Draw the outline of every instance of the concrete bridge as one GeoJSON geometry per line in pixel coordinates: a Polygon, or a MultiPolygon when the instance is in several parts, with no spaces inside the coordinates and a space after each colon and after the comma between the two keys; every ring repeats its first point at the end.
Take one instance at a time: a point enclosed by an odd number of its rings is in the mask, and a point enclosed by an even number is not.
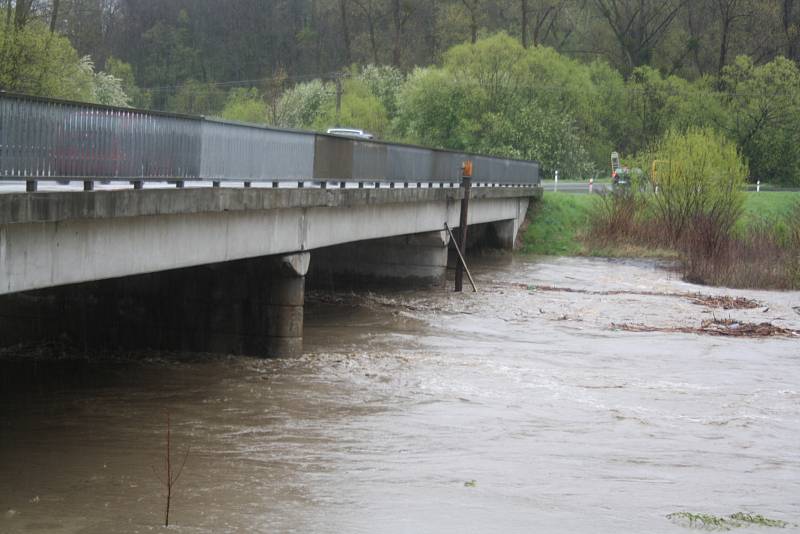
{"type": "Polygon", "coordinates": [[[511,249],[531,199],[541,194],[536,163],[219,122],[208,119],[0,95],[0,180],[25,183],[27,191],[0,194],[0,346],[64,336],[84,346],[135,347],[247,354],[263,356],[301,351],[305,281],[307,273],[316,279],[387,280],[439,285],[445,278],[450,240],[444,226],[459,227],[460,205],[466,189],[459,187],[462,161],[471,160],[475,168],[467,223],[495,245],[511,249]],[[84,191],[68,191],[68,182],[82,183],[84,191]]]}

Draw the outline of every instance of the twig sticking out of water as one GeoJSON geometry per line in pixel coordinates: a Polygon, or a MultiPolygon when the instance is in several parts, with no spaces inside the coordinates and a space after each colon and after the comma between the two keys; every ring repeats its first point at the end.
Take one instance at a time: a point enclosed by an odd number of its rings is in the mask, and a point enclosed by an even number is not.
{"type": "Polygon", "coordinates": [[[163,477],[154,466],[153,471],[166,490],[165,521],[165,527],[169,525],[169,517],[171,501],[174,487],[181,475],[191,448],[187,446],[181,459],[180,466],[177,471],[173,471],[173,466],[171,456],[171,432],[170,415],[168,411],[166,414],[166,442],[165,449],[164,470],[163,477]]]}

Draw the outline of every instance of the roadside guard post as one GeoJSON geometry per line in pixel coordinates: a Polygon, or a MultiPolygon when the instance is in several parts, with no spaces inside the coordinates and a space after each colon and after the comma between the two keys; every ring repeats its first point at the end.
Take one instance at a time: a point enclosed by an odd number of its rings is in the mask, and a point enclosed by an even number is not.
{"type": "MultiPolygon", "coordinates": [[[[463,197],[461,203],[458,247],[462,254],[465,254],[467,241],[467,228],[468,212],[473,170],[473,161],[467,160],[462,163],[462,181],[461,186],[463,189],[463,197]]],[[[464,259],[457,263],[455,277],[455,292],[461,292],[463,288],[464,259]]]]}

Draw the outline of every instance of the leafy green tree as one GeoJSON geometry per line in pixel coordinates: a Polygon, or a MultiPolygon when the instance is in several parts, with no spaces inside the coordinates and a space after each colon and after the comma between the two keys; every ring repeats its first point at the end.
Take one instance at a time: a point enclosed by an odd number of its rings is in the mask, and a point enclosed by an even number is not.
{"type": "Polygon", "coordinates": [[[750,163],[751,179],[760,179],[778,183],[800,185],[800,94],[800,70],[793,61],[780,57],[764,65],[756,65],[749,57],[739,56],[733,64],[723,69],[722,83],[727,113],[726,118],[728,132],[739,145],[750,163]]]}
{"type": "Polygon", "coordinates": [[[499,34],[470,44],[458,45],[445,53],[442,68],[417,69],[410,75],[399,96],[398,115],[394,123],[395,130],[400,137],[425,144],[461,150],[489,152],[493,154],[536,159],[541,163],[543,175],[549,175],[558,168],[564,176],[579,178],[591,173],[592,164],[584,141],[598,130],[592,103],[598,96],[588,68],[545,47],[523,48],[519,42],[505,34],[499,34]]]}
{"type": "Polygon", "coordinates": [[[261,124],[267,123],[267,107],[262,97],[255,88],[247,89],[241,88],[237,88],[230,91],[221,114],[224,119],[261,124]]]}
{"type": "Polygon", "coordinates": [[[131,105],[138,108],[149,108],[153,97],[150,93],[139,88],[136,83],[132,66],[125,62],[112,56],[107,59],[105,71],[120,80],[123,91],[129,96],[131,105]]]}
{"type": "Polygon", "coordinates": [[[394,117],[397,110],[397,96],[400,88],[404,81],[404,75],[396,67],[385,65],[380,65],[369,64],[361,69],[356,78],[367,86],[372,94],[378,98],[390,117],[394,117]]]}
{"type": "Polygon", "coordinates": [[[729,235],[741,213],[744,201],[743,187],[748,173],[748,169],[735,144],[720,133],[711,129],[690,128],[684,133],[678,130],[669,130],[655,146],[651,157],[659,163],[656,175],[651,177],[659,192],[651,196],[652,204],[673,244],[678,244],[694,224],[705,230],[704,239],[709,241],[703,244],[712,252],[722,237],[729,235]]]}
{"type": "Polygon", "coordinates": [[[195,80],[190,80],[180,86],[176,94],[168,100],[168,108],[179,113],[206,115],[216,115],[221,111],[225,103],[225,93],[219,89],[216,85],[203,83],[195,80]]]}
{"type": "Polygon", "coordinates": [[[169,85],[178,85],[193,79],[202,78],[203,73],[198,66],[199,62],[200,51],[193,46],[189,15],[186,10],[181,10],[175,25],[159,21],[141,35],[142,60],[138,74],[145,87],[169,85]]]}
{"type": "Polygon", "coordinates": [[[85,69],[77,53],[66,38],[51,32],[45,24],[39,21],[31,21],[23,26],[7,25],[0,25],[0,88],[9,91],[81,101],[92,101],[94,97],[94,69],[85,69]]]}
{"type": "Polygon", "coordinates": [[[623,110],[626,117],[626,122],[620,148],[628,152],[634,152],[644,149],[664,135],[670,129],[685,130],[691,127],[716,127],[723,118],[724,111],[721,105],[719,95],[714,91],[712,81],[704,78],[693,82],[674,76],[665,77],[651,67],[644,66],[635,68],[626,86],[627,103],[623,110]]]}
{"type": "Polygon", "coordinates": [[[278,114],[279,121],[276,126],[304,129],[312,127],[325,107],[335,100],[336,89],[334,85],[320,80],[314,80],[310,82],[298,84],[284,92],[278,102],[278,114]]]}
{"type": "Polygon", "coordinates": [[[129,107],[130,99],[123,89],[121,80],[114,76],[101,71],[94,72],[94,64],[89,56],[84,56],[80,61],[80,69],[85,75],[90,76],[92,80],[92,88],[90,101],[101,104],[122,107],[129,107]]]}
{"type": "Polygon", "coordinates": [[[313,125],[316,130],[323,130],[335,126],[353,127],[366,130],[379,137],[383,137],[387,131],[389,122],[386,110],[380,100],[373,94],[365,83],[353,78],[344,80],[340,109],[337,113],[335,100],[327,102],[321,107],[320,112],[313,125]]]}

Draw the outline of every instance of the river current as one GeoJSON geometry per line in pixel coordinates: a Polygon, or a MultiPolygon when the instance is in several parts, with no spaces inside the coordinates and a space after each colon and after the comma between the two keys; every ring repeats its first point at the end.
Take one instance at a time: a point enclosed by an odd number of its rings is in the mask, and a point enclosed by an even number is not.
{"type": "MultiPolygon", "coordinates": [[[[772,323],[800,331],[800,292],[734,291],[693,286],[654,263],[579,259],[528,259],[488,258],[474,265],[480,292],[455,294],[444,289],[363,293],[310,293],[306,309],[305,354],[299,358],[272,360],[190,354],[123,354],[98,357],[7,355],[0,363],[0,532],[106,533],[163,531],[166,416],[169,412],[173,466],[187,460],[173,491],[168,531],[185,533],[294,532],[306,533],[689,532],[686,525],[666,517],[678,511],[719,515],[747,512],[789,522],[785,531],[797,531],[800,520],[800,337],[730,338],[684,333],[623,331],[613,325],[692,326],[711,316],[772,323]],[[755,310],[723,310],[704,307],[678,295],[698,292],[744,296],[761,303],[755,310]],[[541,291],[540,285],[585,291],[541,291]]],[[[738,531],[764,532],[766,527],[745,527],[738,531]]]]}

